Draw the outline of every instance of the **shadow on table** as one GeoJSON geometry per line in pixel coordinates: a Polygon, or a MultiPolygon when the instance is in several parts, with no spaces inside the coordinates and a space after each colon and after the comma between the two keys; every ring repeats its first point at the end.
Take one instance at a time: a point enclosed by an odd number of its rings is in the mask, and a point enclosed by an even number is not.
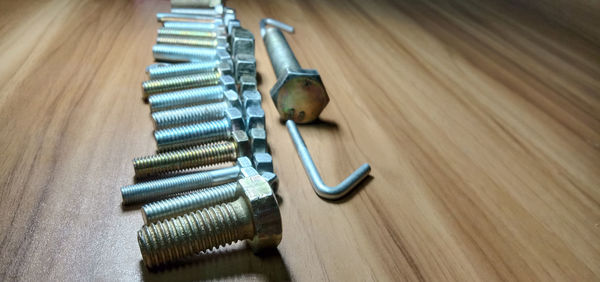
{"type": "Polygon", "coordinates": [[[291,280],[290,275],[280,253],[277,249],[272,250],[256,255],[248,248],[246,243],[239,243],[212,252],[207,254],[202,254],[179,262],[178,264],[154,271],[148,270],[141,260],[140,266],[142,273],[143,281],[192,281],[229,278],[256,279],[268,281],[287,281],[291,280]]]}

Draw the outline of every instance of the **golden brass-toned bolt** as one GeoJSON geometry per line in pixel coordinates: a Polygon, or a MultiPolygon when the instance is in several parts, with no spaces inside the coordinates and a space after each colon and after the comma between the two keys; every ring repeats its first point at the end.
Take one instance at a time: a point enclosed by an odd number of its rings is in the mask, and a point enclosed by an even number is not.
{"type": "Polygon", "coordinates": [[[138,242],[144,263],[149,268],[154,268],[194,254],[246,239],[253,250],[257,252],[266,248],[274,248],[280,243],[282,233],[281,216],[276,198],[270,186],[264,178],[258,175],[238,180],[243,191],[242,195],[235,201],[210,207],[168,220],[143,226],[138,232],[138,242]]]}
{"type": "Polygon", "coordinates": [[[250,154],[250,147],[248,137],[244,131],[239,130],[232,132],[232,140],[215,142],[184,149],[166,152],[158,154],[134,159],[133,162],[135,173],[137,178],[155,175],[162,173],[181,170],[230,161],[235,161],[237,158],[250,154]]]}
{"type": "Polygon", "coordinates": [[[142,82],[142,87],[145,100],[149,95],[153,94],[165,92],[205,86],[215,85],[219,84],[221,76],[221,72],[217,71],[212,72],[203,73],[158,79],[150,80],[142,82]]]}

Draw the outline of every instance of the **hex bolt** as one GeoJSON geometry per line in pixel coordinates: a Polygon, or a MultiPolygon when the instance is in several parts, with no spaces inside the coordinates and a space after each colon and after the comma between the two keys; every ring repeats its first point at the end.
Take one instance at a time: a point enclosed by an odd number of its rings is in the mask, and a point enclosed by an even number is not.
{"type": "Polygon", "coordinates": [[[239,87],[239,93],[243,93],[247,91],[257,90],[257,84],[256,77],[247,75],[241,75],[238,81],[239,87]]]}
{"type": "Polygon", "coordinates": [[[171,7],[174,8],[202,8],[215,7],[222,4],[225,1],[219,0],[171,0],[171,7]]]}
{"type": "Polygon", "coordinates": [[[260,93],[256,90],[248,90],[241,92],[242,94],[242,105],[244,109],[249,107],[256,106],[260,107],[262,102],[262,98],[260,93]]]}
{"type": "Polygon", "coordinates": [[[254,167],[259,173],[269,172],[273,172],[273,166],[272,157],[270,154],[266,153],[254,153],[253,155],[253,159],[252,159],[254,167]]]}
{"type": "Polygon", "coordinates": [[[213,60],[211,61],[200,62],[182,63],[150,68],[147,72],[150,79],[158,79],[186,75],[218,71],[224,75],[232,75],[232,64],[231,60],[213,60]]]}
{"type": "Polygon", "coordinates": [[[255,44],[254,37],[251,32],[246,29],[239,27],[232,27],[229,33],[229,37],[232,57],[234,57],[239,54],[243,54],[250,55],[254,57],[255,48],[255,44]]]}
{"type": "Polygon", "coordinates": [[[251,168],[253,164],[249,158],[245,157],[238,158],[235,166],[224,168],[194,173],[140,183],[122,187],[121,192],[123,203],[125,205],[147,202],[167,197],[167,196],[195,190],[202,188],[218,185],[237,180],[240,176],[242,168],[251,168]]]}
{"type": "Polygon", "coordinates": [[[220,17],[202,15],[190,14],[168,13],[157,13],[156,16],[158,22],[175,21],[186,22],[202,22],[219,24],[223,24],[225,20],[220,17]]]}
{"type": "Polygon", "coordinates": [[[285,120],[290,119],[298,123],[307,123],[316,120],[329,101],[328,96],[319,74],[316,70],[302,69],[279,28],[293,32],[293,27],[271,19],[263,19],[260,24],[262,37],[271,61],[272,66],[277,77],[277,81],[270,92],[272,98],[277,108],[281,118],[285,120]],[[268,24],[278,27],[264,28],[268,24]]]}
{"type": "Polygon", "coordinates": [[[224,9],[223,5],[219,4],[211,8],[177,8],[175,7],[171,8],[171,13],[180,14],[193,14],[200,15],[211,16],[215,17],[222,16],[224,9]]]}
{"type": "Polygon", "coordinates": [[[154,58],[158,61],[177,62],[193,62],[211,60],[222,60],[231,59],[231,57],[225,49],[221,48],[214,48],[198,47],[174,45],[162,44],[155,44],[152,49],[154,58]]]}
{"type": "Polygon", "coordinates": [[[259,106],[253,105],[255,106],[250,106],[247,108],[245,108],[244,117],[244,123],[246,127],[247,130],[250,130],[252,128],[260,128],[264,129],[265,127],[265,113],[263,109],[259,106]]]}
{"type": "Polygon", "coordinates": [[[220,79],[223,75],[218,71],[214,71],[209,73],[200,73],[181,76],[150,80],[144,81],[142,84],[143,94],[144,92],[144,99],[153,94],[171,91],[180,90],[205,86],[217,85],[221,82],[220,79]]]}
{"type": "Polygon", "coordinates": [[[215,29],[211,30],[186,29],[185,29],[161,27],[157,31],[158,37],[162,37],[173,36],[190,38],[201,39],[221,39],[226,38],[224,30],[215,29]]]}
{"type": "Polygon", "coordinates": [[[143,226],[138,232],[138,242],[144,263],[149,268],[154,268],[194,254],[246,239],[255,253],[267,248],[274,248],[280,243],[282,232],[281,217],[276,197],[266,180],[260,176],[252,176],[238,181],[243,193],[236,201],[213,206],[164,221],[143,226]]]}
{"type": "Polygon", "coordinates": [[[223,102],[200,105],[181,108],[157,112],[152,113],[152,118],[154,121],[156,129],[160,129],[207,121],[221,119],[225,117],[226,110],[233,107],[241,111],[241,103],[236,92],[229,90],[224,93],[225,98],[223,102]]]}
{"type": "Polygon", "coordinates": [[[225,99],[225,92],[230,91],[235,91],[236,86],[234,79],[230,76],[221,76],[219,85],[184,90],[164,93],[153,95],[148,98],[148,102],[152,112],[201,104],[205,104],[213,102],[222,101],[225,99]]]}
{"type": "Polygon", "coordinates": [[[248,134],[250,145],[251,151],[255,153],[268,153],[268,146],[266,133],[265,129],[261,128],[252,128],[248,130],[248,134]]]}
{"type": "Polygon", "coordinates": [[[153,133],[156,141],[158,150],[161,151],[171,150],[196,144],[200,144],[218,140],[223,140],[229,138],[234,130],[245,130],[241,112],[235,108],[230,108],[226,111],[224,119],[193,124],[186,125],[179,127],[170,128],[158,130],[153,133]]]}
{"type": "MultiPolygon", "coordinates": [[[[143,205],[141,209],[143,219],[145,224],[156,222],[171,218],[208,207],[214,205],[234,201],[243,192],[237,182],[228,183],[207,188],[186,194],[150,203],[143,205]]],[[[278,182],[277,176],[273,173],[267,172],[262,175],[274,190],[277,188],[278,182]]],[[[253,173],[247,173],[242,177],[249,177],[258,174],[254,168],[243,168],[253,173]]]]}
{"type": "Polygon", "coordinates": [[[234,76],[237,82],[242,75],[248,75],[256,78],[256,60],[254,56],[249,54],[237,54],[234,58],[234,76]]]}
{"type": "Polygon", "coordinates": [[[231,140],[215,142],[178,150],[160,153],[155,155],[147,156],[133,159],[133,163],[135,174],[137,178],[152,176],[168,172],[180,171],[185,169],[201,167],[207,165],[233,161],[240,157],[249,155],[251,150],[248,137],[244,131],[237,130],[232,133],[231,140]]]}
{"type": "Polygon", "coordinates": [[[165,29],[173,29],[193,31],[203,31],[212,33],[213,34],[207,37],[215,37],[218,35],[227,34],[226,26],[219,24],[212,23],[192,22],[167,21],[162,23],[165,29]]]}
{"type": "Polygon", "coordinates": [[[218,38],[192,38],[180,36],[158,36],[155,43],[161,44],[178,45],[193,46],[202,47],[217,48],[219,47],[223,48],[227,48],[228,44],[226,40],[218,38]]]}

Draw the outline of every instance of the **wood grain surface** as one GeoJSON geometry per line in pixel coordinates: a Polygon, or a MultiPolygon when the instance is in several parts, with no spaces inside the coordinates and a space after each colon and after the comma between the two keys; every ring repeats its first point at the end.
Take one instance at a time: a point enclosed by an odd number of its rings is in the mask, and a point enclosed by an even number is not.
{"type": "MultiPolygon", "coordinates": [[[[148,272],[142,265],[135,234],[143,222],[138,209],[122,209],[119,188],[132,182],[132,158],[154,152],[149,107],[142,102],[140,84],[145,78],[144,68],[152,62],[151,50],[158,26],[154,13],[169,11],[169,1],[96,1],[55,0],[49,1],[0,1],[0,280],[185,280],[224,279],[361,281],[365,280],[470,281],[522,280],[596,281],[600,279],[600,43],[593,28],[580,29],[582,23],[572,25],[517,1],[251,1],[230,1],[243,25],[257,36],[256,53],[267,126],[276,172],[279,176],[284,233],[279,250],[262,257],[255,256],[241,243],[195,260],[189,265],[159,273],[148,272]],[[327,202],[315,196],[286,131],[267,93],[276,80],[258,32],[258,20],[270,16],[297,27],[295,35],[286,35],[302,66],[319,70],[332,100],[318,123],[299,128],[327,184],[335,184],[364,162],[372,164],[371,177],[342,201],[327,202]]],[[[598,10],[596,1],[581,1],[595,9],[565,8],[561,11],[585,11],[584,20],[598,10]]]]}

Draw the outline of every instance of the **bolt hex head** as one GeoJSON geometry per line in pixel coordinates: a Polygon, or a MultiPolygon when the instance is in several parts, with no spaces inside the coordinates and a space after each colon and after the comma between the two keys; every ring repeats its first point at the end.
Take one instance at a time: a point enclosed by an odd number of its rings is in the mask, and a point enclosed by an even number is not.
{"type": "Polygon", "coordinates": [[[237,54],[234,58],[234,67],[235,77],[237,81],[243,75],[248,75],[256,78],[256,60],[254,56],[249,54],[237,54]]]}
{"type": "Polygon", "coordinates": [[[217,68],[221,75],[222,76],[227,75],[231,76],[233,74],[233,70],[232,66],[228,63],[227,64],[227,60],[223,60],[218,64],[217,68]]]}
{"type": "Polygon", "coordinates": [[[250,154],[251,150],[248,136],[247,135],[243,130],[236,130],[232,132],[232,137],[235,142],[236,142],[237,146],[237,152],[238,156],[246,156],[250,154]]]}
{"type": "Polygon", "coordinates": [[[228,90],[224,92],[224,100],[230,108],[231,107],[235,108],[241,111],[242,109],[242,105],[238,95],[237,92],[236,92],[232,90],[228,90]]]}
{"type": "Polygon", "coordinates": [[[247,242],[255,253],[268,248],[274,248],[280,243],[282,236],[282,222],[278,204],[275,195],[268,182],[261,176],[258,175],[240,179],[238,182],[244,194],[244,199],[246,200],[251,211],[254,225],[254,237],[247,242]]]}
{"type": "Polygon", "coordinates": [[[245,109],[245,124],[247,129],[254,128],[264,128],[265,126],[265,113],[263,109],[259,106],[252,106],[250,107],[245,109]]]}
{"type": "Polygon", "coordinates": [[[220,77],[219,81],[220,81],[219,83],[224,86],[225,89],[234,91],[236,90],[236,86],[235,81],[233,77],[229,75],[224,75],[220,77]]]}
{"type": "Polygon", "coordinates": [[[263,172],[261,175],[269,184],[273,190],[273,191],[277,191],[279,182],[277,175],[271,172],[263,172]]]}
{"type": "Polygon", "coordinates": [[[260,93],[256,90],[248,90],[242,92],[242,100],[243,106],[244,108],[248,108],[252,106],[261,106],[262,98],[260,93]]]}
{"type": "Polygon", "coordinates": [[[256,76],[242,75],[239,79],[239,83],[240,87],[239,91],[240,93],[244,93],[246,91],[252,91],[257,90],[257,85],[256,76]]]}
{"type": "Polygon", "coordinates": [[[228,108],[225,113],[225,116],[232,130],[245,130],[242,114],[241,113],[238,109],[234,108],[228,108]]]}
{"type": "Polygon", "coordinates": [[[243,28],[239,27],[232,27],[230,35],[230,41],[231,53],[234,58],[239,54],[248,54],[254,56],[255,47],[254,42],[254,37],[251,32],[243,28]]]}
{"type": "Polygon", "coordinates": [[[273,164],[271,155],[267,153],[254,153],[253,156],[253,162],[254,166],[259,173],[268,172],[273,172],[273,164]]]}
{"type": "Polygon", "coordinates": [[[259,175],[257,171],[252,167],[245,167],[240,169],[240,173],[241,177],[246,178],[244,177],[249,177],[257,175],[259,175]]]}
{"type": "Polygon", "coordinates": [[[236,162],[236,166],[241,167],[239,168],[249,167],[253,167],[253,163],[252,162],[248,157],[244,156],[243,157],[239,157],[236,162]]]}
{"type": "Polygon", "coordinates": [[[329,98],[319,74],[316,70],[312,70],[302,69],[298,71],[294,71],[287,69],[285,75],[280,76],[270,92],[271,96],[282,119],[287,120],[292,120],[298,123],[308,123],[317,119],[320,114],[329,102],[329,98]]]}
{"type": "Polygon", "coordinates": [[[267,153],[267,146],[266,133],[265,129],[261,128],[251,128],[248,132],[248,136],[250,141],[251,149],[253,153],[267,153]]]}

